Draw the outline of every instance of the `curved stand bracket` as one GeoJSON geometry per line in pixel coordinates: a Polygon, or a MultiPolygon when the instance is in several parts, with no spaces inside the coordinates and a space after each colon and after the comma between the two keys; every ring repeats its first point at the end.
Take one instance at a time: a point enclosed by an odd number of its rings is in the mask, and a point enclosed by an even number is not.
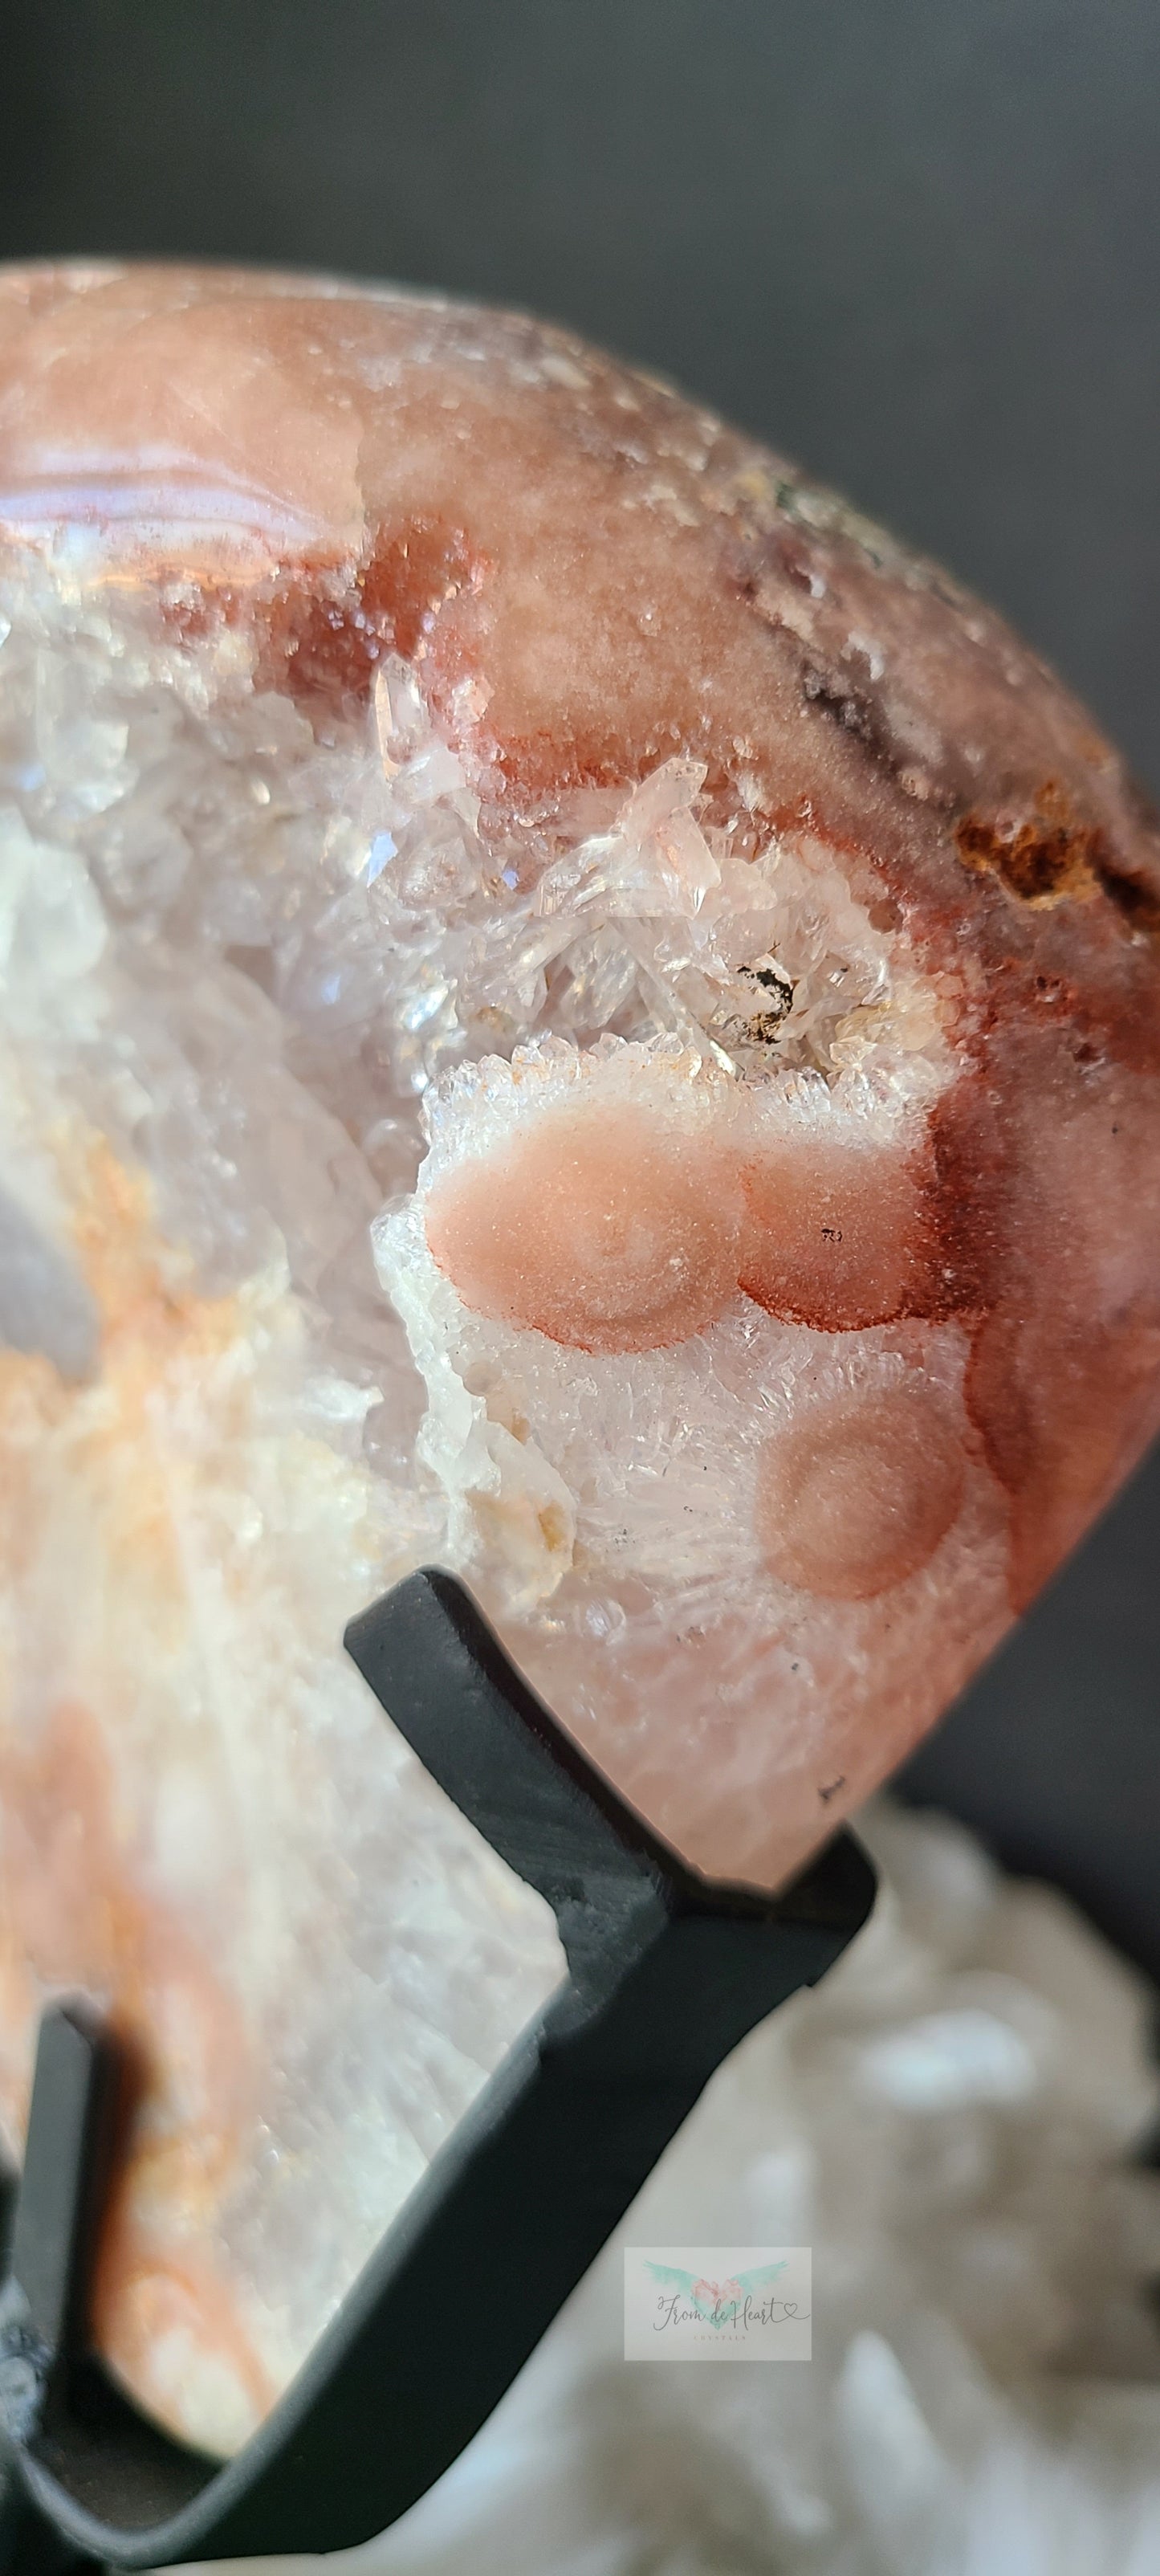
{"type": "Polygon", "coordinates": [[[430,1570],[409,1577],[347,1630],[348,1651],[425,1767],[506,1861],[554,1907],[569,1977],[437,2156],[288,2392],[240,2454],[223,2468],[181,2449],[135,2413],[84,2349],[85,2283],[100,2176],[105,2049],[83,2014],[58,2007],[44,2021],[8,2285],[0,2302],[0,2410],[10,2461],[7,2559],[0,2519],[0,2565],[28,2576],[89,2564],[117,2570],[353,2547],[389,2526],[433,2484],[480,2428],[618,2222],[722,2058],[778,2004],[825,1973],[869,1915],[876,1885],[869,1861],[843,1832],[781,1897],[704,1880],[652,1834],[527,1688],[460,1584],[430,1570]],[[453,2362],[448,2362],[448,2320],[457,2319],[453,2362]]]}

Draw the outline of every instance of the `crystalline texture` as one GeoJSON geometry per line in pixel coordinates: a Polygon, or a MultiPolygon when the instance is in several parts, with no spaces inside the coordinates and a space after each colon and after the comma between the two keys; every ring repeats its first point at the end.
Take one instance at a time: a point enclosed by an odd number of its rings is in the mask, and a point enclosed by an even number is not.
{"type": "Polygon", "coordinates": [[[8,272],[0,296],[0,2109],[19,2146],[36,2012],[46,1992],[85,1983],[121,2016],[149,2074],[129,2176],[104,2253],[99,2328],[113,2364],[144,2401],[193,2438],[227,2449],[267,2406],[452,2123],[560,1972],[551,1924],[411,1765],[340,1654],[344,1618],[410,1565],[435,1556],[465,1574],[534,1682],[629,1795],[696,1861],[734,1875],[782,1878],[938,1714],[1137,1458],[1157,1417],[1160,1374],[1160,870],[1156,830],[1092,722],[988,611],[797,474],[662,387],[518,317],[289,279],[112,267],[8,272]]]}

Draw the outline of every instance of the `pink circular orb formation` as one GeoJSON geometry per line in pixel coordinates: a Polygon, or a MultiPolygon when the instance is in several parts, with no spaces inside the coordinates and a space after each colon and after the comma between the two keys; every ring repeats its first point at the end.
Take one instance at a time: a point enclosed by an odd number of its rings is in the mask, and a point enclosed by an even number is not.
{"type": "Polygon", "coordinates": [[[916,1391],[902,1390],[832,1400],[811,1409],[787,1437],[768,1444],[760,1466],[757,1529],[771,1571],[781,1580],[823,1599],[868,1601],[920,1571],[958,1518],[964,1487],[963,1450],[952,1424],[931,1398],[916,1391]]]}
{"type": "Polygon", "coordinates": [[[595,1352],[638,1352],[679,1343],[714,1322],[737,1293],[741,1209],[739,1190],[713,1149],[643,1109],[626,1105],[605,1109],[570,1107],[545,1113],[498,1154],[465,1162],[431,1189],[425,1228],[432,1256],[474,1313],[546,1334],[558,1343],[595,1352]]]}
{"type": "Polygon", "coordinates": [[[862,1145],[830,1144],[811,1139],[767,1150],[747,1165],[744,1176],[747,1220],[740,1285],[770,1313],[826,1331],[858,1330],[930,1310],[934,1278],[932,1233],[916,1158],[899,1149],[874,1150],[862,1145]]]}

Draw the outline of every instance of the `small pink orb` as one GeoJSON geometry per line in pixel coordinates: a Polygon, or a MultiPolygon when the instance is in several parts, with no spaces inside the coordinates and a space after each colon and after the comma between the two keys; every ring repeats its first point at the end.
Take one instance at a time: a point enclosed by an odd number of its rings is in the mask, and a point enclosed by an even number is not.
{"type": "Polygon", "coordinates": [[[777,1316],[828,1331],[852,1331],[929,1310],[932,1295],[931,1244],[921,1173],[913,1157],[897,1149],[826,1143],[807,1135],[769,1146],[745,1168],[747,1217],[740,1283],[757,1302],[777,1316]]]}
{"type": "Polygon", "coordinates": [[[928,1561],[959,1515],[964,1485],[964,1453],[954,1427],[939,1404],[915,1389],[833,1399],[812,1409],[786,1437],[767,1443],[760,1466],[756,1529],[770,1569],[778,1579],[822,1598],[865,1601],[905,1581],[928,1561]]]}
{"type": "Polygon", "coordinates": [[[690,1136],[662,1116],[625,1104],[607,1108],[586,1104],[546,1111],[504,1152],[465,1164],[434,1185],[427,1203],[426,1228],[431,1253],[469,1308],[485,1316],[541,1332],[559,1343],[591,1351],[634,1352],[679,1343],[716,1320],[737,1293],[741,1209],[739,1184],[706,1139],[690,1136]]]}

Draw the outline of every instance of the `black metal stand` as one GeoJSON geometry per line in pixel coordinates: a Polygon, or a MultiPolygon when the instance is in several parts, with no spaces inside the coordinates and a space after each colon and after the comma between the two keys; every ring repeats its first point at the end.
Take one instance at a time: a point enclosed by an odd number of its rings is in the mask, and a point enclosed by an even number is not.
{"type": "Polygon", "coordinates": [[[870,1913],[876,1881],[861,1848],[844,1832],[781,1898],[703,1880],[649,1832],[525,1686],[468,1596],[452,1577],[435,1570],[410,1577],[346,1632],[349,1652],[423,1764],[507,1862],[554,1906],[569,1978],[435,2160],[289,2391],[238,2457],[224,2467],[184,2450],[135,2413],[87,2350],[84,2329],[88,2263],[105,2183],[107,2049],[82,2007],[56,2008],[44,2020],[7,2285],[0,2297],[0,2416],[9,2468],[0,2522],[0,2576],[51,2576],[88,2567],[122,2571],[247,2556],[344,2550],[387,2528],[434,2483],[479,2429],[623,2214],[719,2062],[775,2006],[825,1973],[870,1913]]]}

